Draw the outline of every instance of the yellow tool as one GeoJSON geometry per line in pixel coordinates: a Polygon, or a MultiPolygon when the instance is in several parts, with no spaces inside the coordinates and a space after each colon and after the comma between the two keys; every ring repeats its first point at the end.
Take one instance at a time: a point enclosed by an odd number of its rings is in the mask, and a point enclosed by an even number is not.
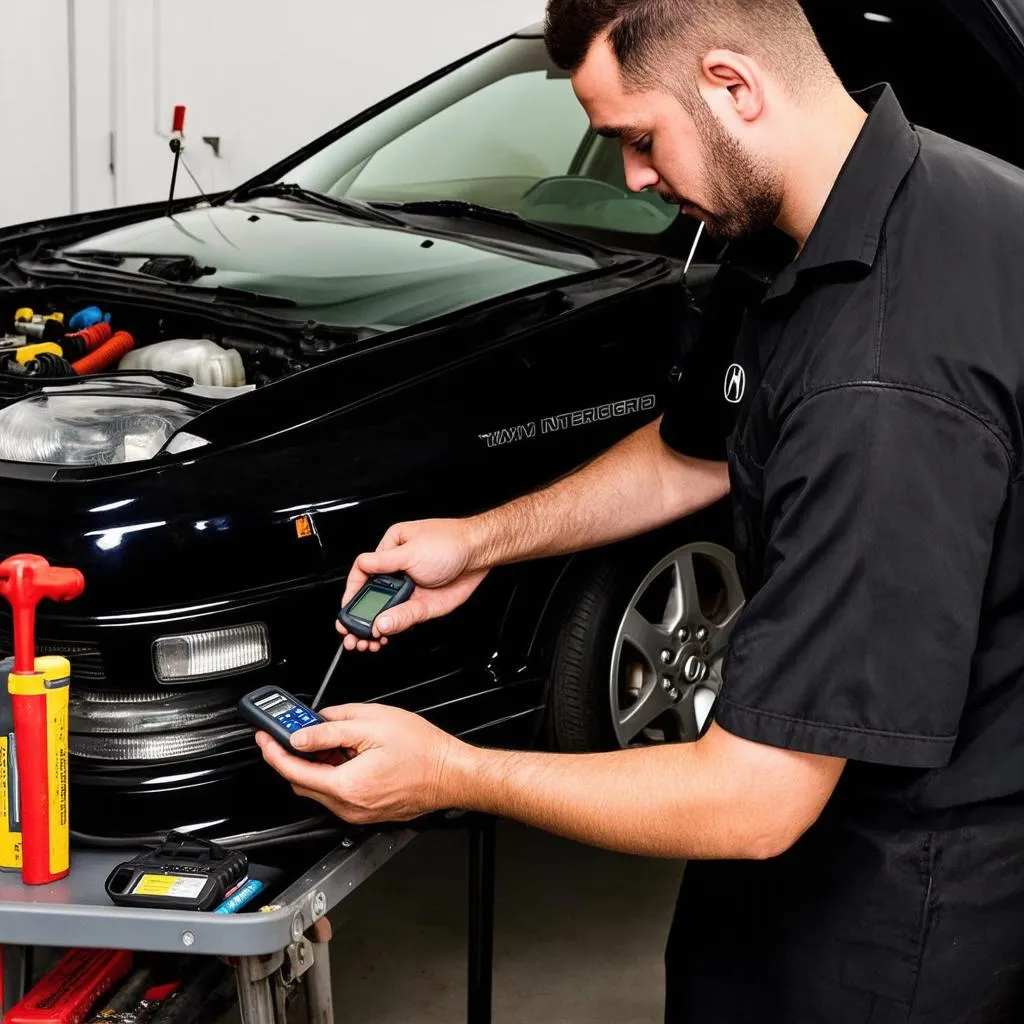
{"type": "Polygon", "coordinates": [[[68,767],[68,718],[70,665],[66,657],[34,657],[35,607],[44,598],[60,601],[75,599],[84,589],[84,577],[75,569],[52,567],[43,557],[28,554],[12,556],[0,563],[0,594],[12,605],[14,633],[14,667],[8,678],[17,747],[18,792],[22,834],[21,878],[25,884],[48,884],[66,875],[69,868],[68,767]]]}

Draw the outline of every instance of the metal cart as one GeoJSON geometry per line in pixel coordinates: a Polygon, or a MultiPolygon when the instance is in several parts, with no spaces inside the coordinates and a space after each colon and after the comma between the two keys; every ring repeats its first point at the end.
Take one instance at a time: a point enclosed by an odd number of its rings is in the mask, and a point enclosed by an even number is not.
{"type": "MultiPolygon", "coordinates": [[[[112,905],[104,892],[104,880],[115,866],[135,851],[83,850],[73,852],[71,875],[50,887],[25,887],[16,874],[0,874],[0,942],[4,949],[4,1010],[20,999],[30,981],[25,972],[26,951],[33,947],[81,947],[211,955],[227,959],[235,967],[240,1014],[243,1024],[284,1024],[289,990],[296,985],[304,986],[310,1022],[329,1024],[333,1021],[329,951],[331,931],[327,913],[422,833],[411,830],[379,832],[343,841],[286,886],[261,912],[220,915],[208,913],[123,908],[112,905]]],[[[489,1024],[491,1011],[491,976],[493,941],[494,820],[469,815],[459,824],[469,835],[469,964],[467,1018],[470,1024],[489,1024]]]]}

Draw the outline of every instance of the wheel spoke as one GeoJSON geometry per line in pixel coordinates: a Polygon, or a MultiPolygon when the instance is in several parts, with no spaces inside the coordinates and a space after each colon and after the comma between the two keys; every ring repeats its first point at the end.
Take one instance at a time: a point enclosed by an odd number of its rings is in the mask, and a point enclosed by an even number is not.
{"type": "Polygon", "coordinates": [[[667,692],[662,687],[659,681],[655,681],[640,697],[637,702],[620,714],[617,726],[620,740],[623,745],[628,745],[638,733],[648,726],[657,718],[672,707],[672,703],[667,692]]]}
{"type": "Polygon", "coordinates": [[[709,678],[703,683],[689,687],[684,691],[682,699],[672,709],[679,722],[680,738],[682,742],[692,742],[698,739],[716,701],[720,683],[709,678]]]}
{"type": "Polygon", "coordinates": [[[661,652],[667,648],[668,634],[647,620],[634,606],[629,611],[623,624],[622,635],[644,658],[653,672],[657,673],[661,664],[661,652]]]}
{"type": "Polygon", "coordinates": [[[694,707],[694,694],[697,688],[696,686],[689,686],[685,691],[681,700],[672,709],[673,713],[679,722],[679,739],[683,742],[691,742],[697,739],[697,728],[694,707]]]}
{"type": "Polygon", "coordinates": [[[672,624],[673,629],[685,623],[702,624],[706,621],[701,611],[700,598],[692,554],[683,552],[676,556],[674,563],[674,603],[679,610],[678,617],[672,624]]]}
{"type": "Polygon", "coordinates": [[[714,658],[723,654],[728,646],[737,621],[744,606],[742,599],[736,605],[730,605],[730,610],[725,620],[711,627],[711,657],[714,658]]]}

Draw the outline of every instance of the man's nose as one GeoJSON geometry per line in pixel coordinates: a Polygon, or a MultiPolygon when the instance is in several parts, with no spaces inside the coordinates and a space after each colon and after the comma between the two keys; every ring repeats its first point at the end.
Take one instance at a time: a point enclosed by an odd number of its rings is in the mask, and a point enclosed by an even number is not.
{"type": "Polygon", "coordinates": [[[660,177],[651,164],[635,155],[627,152],[624,156],[625,179],[628,188],[634,192],[640,192],[645,189],[652,188],[660,182],[660,177]]]}

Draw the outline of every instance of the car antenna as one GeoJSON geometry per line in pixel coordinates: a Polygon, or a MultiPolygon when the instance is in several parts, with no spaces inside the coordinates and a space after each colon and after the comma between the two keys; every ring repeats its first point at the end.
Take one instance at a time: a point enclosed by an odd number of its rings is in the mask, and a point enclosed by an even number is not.
{"type": "Polygon", "coordinates": [[[183,166],[203,199],[210,204],[210,200],[182,155],[184,148],[184,126],[186,110],[185,105],[175,105],[172,122],[172,130],[169,142],[169,147],[174,154],[174,158],[166,216],[171,217],[173,213],[173,207],[179,163],[183,166]]]}

